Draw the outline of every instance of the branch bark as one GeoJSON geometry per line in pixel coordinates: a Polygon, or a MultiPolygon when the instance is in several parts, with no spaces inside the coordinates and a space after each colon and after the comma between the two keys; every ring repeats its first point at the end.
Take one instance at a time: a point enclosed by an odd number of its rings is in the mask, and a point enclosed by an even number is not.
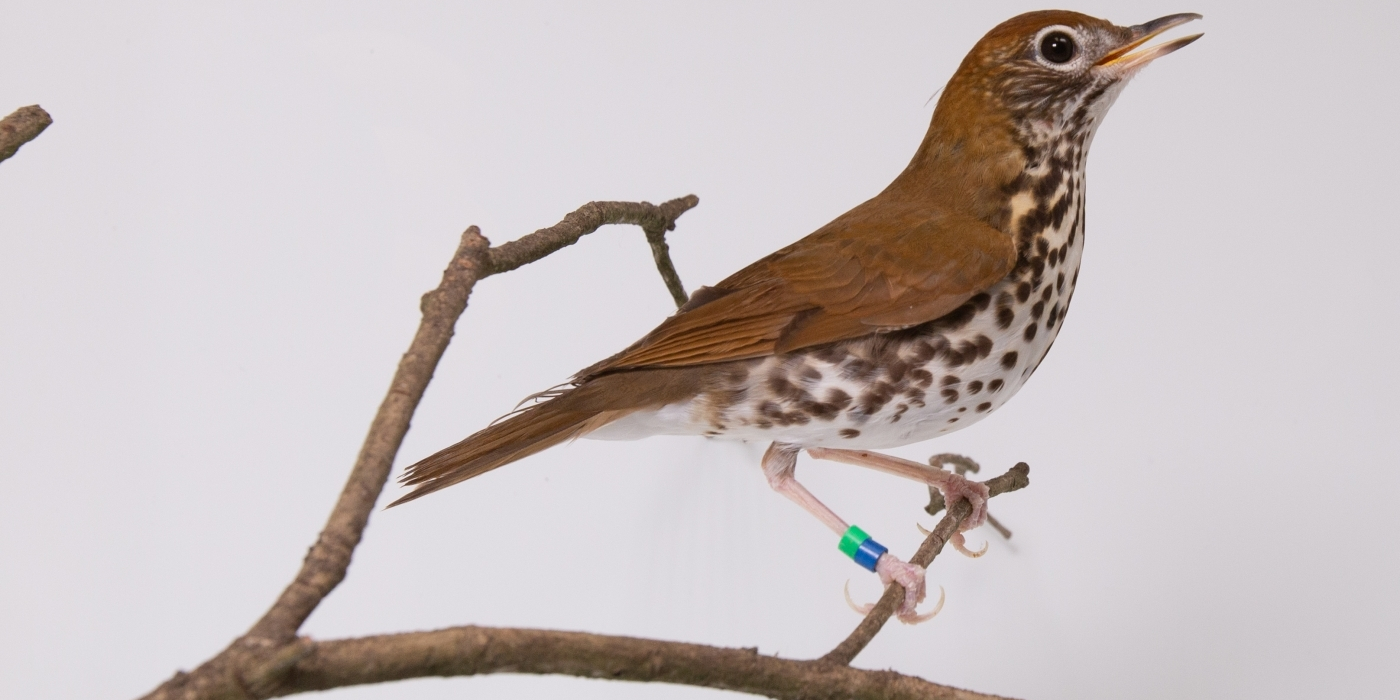
{"type": "Polygon", "coordinates": [[[685,303],[687,296],[672,262],[664,236],[667,231],[674,230],[676,219],[700,202],[695,195],[690,195],[655,206],[647,202],[591,202],[568,215],[558,224],[494,248],[490,252],[490,272],[494,274],[510,271],[575,243],[581,237],[607,224],[636,224],[644,230],[658,270],[678,307],[685,303]]]}
{"type": "Polygon", "coordinates": [[[740,649],[573,632],[466,626],[440,630],[311,643],[306,656],[296,663],[275,695],[431,676],[466,676],[493,673],[559,674],[590,678],[683,684],[764,695],[773,698],[813,700],[846,699],[996,700],[991,696],[940,685],[889,671],[872,671],[810,661],[790,660],[759,654],[756,649],[740,649]]]}
{"type": "Polygon", "coordinates": [[[25,144],[34,139],[52,123],[52,117],[36,104],[18,109],[0,121],[0,162],[9,159],[25,144]]]}

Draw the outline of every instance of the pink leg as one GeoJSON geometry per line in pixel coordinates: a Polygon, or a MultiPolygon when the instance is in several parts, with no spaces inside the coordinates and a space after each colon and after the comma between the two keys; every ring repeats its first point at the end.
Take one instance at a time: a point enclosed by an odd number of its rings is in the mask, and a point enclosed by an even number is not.
{"type": "Polygon", "coordinates": [[[969,550],[961,533],[978,527],[985,523],[987,515],[986,502],[989,496],[988,488],[979,482],[971,481],[956,473],[896,457],[863,450],[852,450],[829,448],[811,448],[807,451],[813,458],[834,461],[870,468],[911,479],[939,489],[943,493],[946,503],[951,504],[961,498],[968,500],[973,509],[950,542],[957,550],[965,555],[974,557],[981,556],[986,550],[985,546],[979,553],[969,550]]]}
{"type": "MultiPolygon", "coordinates": [[[[839,535],[843,535],[848,528],[848,524],[822,503],[794,478],[796,459],[800,448],[780,443],[773,443],[764,455],[762,462],[763,471],[771,487],[797,504],[839,535]]],[[[887,551],[876,561],[876,572],[886,586],[892,581],[898,582],[905,589],[905,599],[897,613],[900,620],[906,623],[917,623],[931,618],[937,611],[925,616],[917,615],[916,606],[926,595],[925,572],[923,568],[904,562],[887,551]]]]}

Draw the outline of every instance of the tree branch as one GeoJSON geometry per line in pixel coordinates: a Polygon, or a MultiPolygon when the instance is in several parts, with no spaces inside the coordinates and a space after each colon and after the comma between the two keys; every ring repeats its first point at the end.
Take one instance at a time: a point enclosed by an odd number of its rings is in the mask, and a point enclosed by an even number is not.
{"type": "Polygon", "coordinates": [[[20,108],[0,121],[0,162],[14,156],[20,147],[37,137],[41,133],[52,123],[52,117],[37,104],[20,108]]]}
{"type": "MultiPolygon", "coordinates": [[[[905,595],[903,587],[893,581],[886,588],[881,598],[851,634],[836,647],[821,658],[822,662],[844,665],[849,664],[870,642],[892,615],[905,595]]],[[[927,568],[941,551],[949,538],[956,533],[963,520],[971,514],[972,506],[965,498],[952,503],[945,516],[929,534],[909,562],[927,568]]],[[[1021,489],[1029,485],[1029,466],[1023,462],[1012,467],[1007,473],[984,482],[989,490],[989,498],[1004,493],[1021,489]]]]}
{"type": "Polygon", "coordinates": [[[674,230],[677,217],[699,204],[698,196],[690,195],[657,205],[646,202],[589,202],[565,217],[560,223],[490,249],[490,275],[506,272],[535,261],[574,243],[583,236],[609,224],[633,224],[642,227],[652,250],[655,263],[677,306],[683,305],[687,297],[670,257],[664,236],[667,231],[674,230]]]}
{"type": "Polygon", "coordinates": [[[561,223],[492,249],[475,225],[466,229],[438,287],[421,298],[422,321],[392,380],[345,485],[322,531],[308,552],[297,575],[268,610],[242,637],[191,673],[179,673],[145,697],[174,698],[267,697],[303,655],[305,644],[297,640],[296,632],[324,598],[344,579],[352,556],[361,539],[374,506],[383,489],[413,415],[454,332],[455,323],[465,309],[472,289],[479,280],[538,260],[608,223],[633,223],[648,232],[674,230],[675,219],[698,203],[698,198],[692,195],[662,204],[614,202],[591,203],[566,216],[561,223]]]}
{"type": "Polygon", "coordinates": [[[321,642],[305,642],[304,652],[274,696],[430,676],[465,676],[495,673],[557,674],[600,679],[671,683],[730,690],[792,700],[882,699],[993,700],[997,697],[966,691],[891,672],[854,669],[847,666],[783,659],[758,653],[756,649],[740,649],[573,632],[467,626],[440,630],[321,642]]]}

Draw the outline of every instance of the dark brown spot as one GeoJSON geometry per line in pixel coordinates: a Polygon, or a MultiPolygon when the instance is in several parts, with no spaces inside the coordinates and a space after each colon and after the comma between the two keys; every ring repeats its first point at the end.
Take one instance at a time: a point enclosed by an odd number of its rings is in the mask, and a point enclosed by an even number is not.
{"type": "Polygon", "coordinates": [[[1049,300],[1054,291],[1052,287],[1047,285],[1044,289],[1041,295],[1041,299],[1045,301],[1049,300]]]}
{"type": "Polygon", "coordinates": [[[1031,285],[1027,282],[1022,282],[1017,286],[1016,296],[1017,300],[1024,303],[1028,300],[1032,290],[1031,285]]]}
{"type": "Polygon", "coordinates": [[[1004,384],[1003,380],[999,379],[995,379],[990,382],[987,386],[989,393],[996,393],[1002,388],[1004,384]]]}
{"type": "Polygon", "coordinates": [[[1057,274],[1057,279],[1055,287],[1057,292],[1062,292],[1065,281],[1065,276],[1063,272],[1057,274]]]}
{"type": "Polygon", "coordinates": [[[984,402],[979,404],[976,408],[976,412],[982,413],[988,411],[991,407],[991,402],[984,402]]]}
{"type": "Polygon", "coordinates": [[[1033,319],[1039,319],[1045,311],[1045,301],[1038,301],[1031,307],[1031,315],[1033,319]]]}
{"type": "Polygon", "coordinates": [[[947,387],[961,382],[960,378],[954,375],[945,375],[939,382],[940,386],[947,387]]]}
{"type": "Polygon", "coordinates": [[[811,382],[816,382],[822,380],[822,373],[815,367],[811,365],[805,365],[799,370],[799,374],[802,379],[811,382]]]}
{"type": "Polygon", "coordinates": [[[1015,351],[1009,351],[1002,356],[1001,365],[1006,369],[1011,369],[1018,363],[1018,353],[1015,351]]]}
{"type": "Polygon", "coordinates": [[[928,371],[924,369],[914,369],[909,374],[910,380],[915,386],[922,387],[927,387],[933,382],[933,375],[928,371]]]}
{"type": "Polygon", "coordinates": [[[1035,338],[1037,330],[1037,325],[1033,323],[1028,325],[1027,325],[1023,333],[1023,336],[1026,342],[1030,342],[1035,338]]]}
{"type": "Polygon", "coordinates": [[[1000,306],[997,311],[997,322],[1000,329],[1007,329],[1014,321],[1015,313],[1009,306],[1000,306]]]}
{"type": "Polygon", "coordinates": [[[982,390],[983,386],[983,382],[979,381],[973,381],[966,386],[967,390],[969,394],[977,394],[982,390]]]}
{"type": "Polygon", "coordinates": [[[840,436],[844,438],[849,439],[857,437],[860,435],[860,431],[855,429],[846,428],[839,431],[840,436]]]}
{"type": "Polygon", "coordinates": [[[767,388],[773,396],[783,399],[791,400],[801,398],[806,392],[790,381],[782,369],[774,369],[769,375],[767,382],[767,388]]]}
{"type": "Polygon", "coordinates": [[[910,360],[914,364],[924,364],[936,355],[936,350],[933,345],[926,341],[921,341],[914,345],[910,360]]]}
{"type": "Polygon", "coordinates": [[[957,401],[959,397],[959,392],[954,389],[944,389],[939,394],[944,397],[945,403],[951,404],[957,401]]]}
{"type": "Polygon", "coordinates": [[[955,417],[948,419],[947,423],[954,423],[958,422],[959,418],[958,417],[955,417]]]}
{"type": "Polygon", "coordinates": [[[973,339],[976,350],[976,356],[979,358],[987,357],[990,353],[993,347],[993,341],[985,335],[980,334],[973,339]]]}
{"type": "Polygon", "coordinates": [[[892,382],[899,382],[905,377],[908,372],[910,367],[909,363],[899,360],[893,360],[886,363],[886,372],[888,380],[892,382]]]}
{"type": "Polygon", "coordinates": [[[873,415],[892,399],[895,393],[894,389],[890,384],[883,382],[875,382],[861,396],[854,410],[867,416],[873,415]]]}
{"type": "Polygon", "coordinates": [[[1053,327],[1059,317],[1060,311],[1059,303],[1056,303],[1050,310],[1046,323],[1047,330],[1053,327]]]}
{"type": "Polygon", "coordinates": [[[980,311],[986,309],[990,304],[991,299],[989,294],[985,293],[979,293],[967,301],[980,311]]]}

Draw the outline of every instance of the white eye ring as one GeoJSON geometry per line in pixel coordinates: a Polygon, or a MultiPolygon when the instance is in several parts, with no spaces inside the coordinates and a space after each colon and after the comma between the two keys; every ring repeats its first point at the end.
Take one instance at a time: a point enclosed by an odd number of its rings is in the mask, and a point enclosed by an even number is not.
{"type": "Polygon", "coordinates": [[[1043,66],[1060,71],[1068,71],[1076,69],[1083,60],[1084,52],[1084,42],[1078,31],[1070,27],[1062,25],[1053,25],[1044,28],[1038,32],[1033,41],[1032,49],[1036,60],[1043,66]],[[1055,33],[1067,35],[1073,43],[1073,54],[1068,60],[1061,62],[1056,62],[1047,58],[1042,50],[1044,42],[1048,36],[1055,33]]]}

